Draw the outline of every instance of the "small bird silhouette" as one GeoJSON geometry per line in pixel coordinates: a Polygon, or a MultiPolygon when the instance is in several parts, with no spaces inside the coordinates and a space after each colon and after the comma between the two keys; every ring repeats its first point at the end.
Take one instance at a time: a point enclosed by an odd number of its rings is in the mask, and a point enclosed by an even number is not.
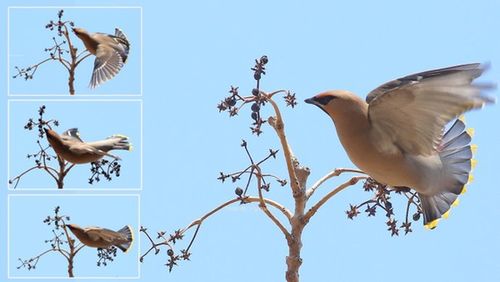
{"type": "Polygon", "coordinates": [[[114,150],[132,150],[132,147],[128,140],[128,137],[121,135],[113,135],[103,140],[91,142],[83,142],[77,128],[73,128],[66,131],[60,135],[51,129],[44,128],[48,141],[58,156],[69,162],[76,164],[81,164],[94,162],[105,156],[111,157],[118,160],[121,159],[117,156],[110,154],[109,151],[114,150]]]}
{"type": "Polygon", "coordinates": [[[465,191],[465,185],[470,181],[472,167],[476,161],[472,159],[474,147],[470,145],[472,133],[466,130],[464,122],[458,118],[444,134],[445,125],[470,109],[482,108],[485,104],[494,102],[493,98],[483,95],[483,91],[495,87],[487,84],[472,84],[473,80],[482,75],[486,67],[480,64],[466,64],[414,74],[385,83],[368,94],[365,102],[353,93],[342,90],[327,91],[304,101],[316,105],[330,116],[333,121],[342,144],[352,162],[362,170],[379,182],[396,187],[400,186],[413,188],[420,195],[425,227],[434,228],[441,217],[447,217],[451,206],[457,203],[457,196],[465,191]]]}
{"type": "Polygon", "coordinates": [[[79,28],[73,28],[75,35],[82,40],[87,50],[92,54],[96,56],[94,67],[89,87],[94,88],[108,80],[112,79],[120,70],[127,60],[130,47],[129,41],[125,35],[119,28],[115,28],[115,35],[111,35],[103,33],[88,33],[85,29],[79,28]]]}
{"type": "Polygon", "coordinates": [[[95,248],[101,248],[106,249],[112,246],[114,246],[118,248],[124,252],[126,252],[131,248],[133,240],[134,240],[132,228],[128,225],[117,231],[99,227],[87,227],[83,228],[75,224],[69,224],[65,226],[67,226],[74,235],[78,238],[80,242],[87,246],[95,248]]]}

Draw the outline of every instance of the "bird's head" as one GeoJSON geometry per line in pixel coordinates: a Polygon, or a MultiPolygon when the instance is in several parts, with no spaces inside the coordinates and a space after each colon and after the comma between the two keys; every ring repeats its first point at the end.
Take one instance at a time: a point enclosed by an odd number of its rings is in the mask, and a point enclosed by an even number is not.
{"type": "Polygon", "coordinates": [[[75,224],[67,224],[66,227],[67,227],[72,231],[76,230],[80,230],[83,229],[79,226],[75,224]]]}
{"type": "Polygon", "coordinates": [[[366,107],[366,103],[353,93],[348,91],[342,90],[333,90],[324,92],[312,97],[305,100],[306,103],[312,104],[317,106],[335,120],[343,115],[348,115],[351,113],[357,112],[364,109],[366,107]]]}
{"type": "Polygon", "coordinates": [[[79,37],[83,34],[87,34],[87,31],[85,29],[76,27],[72,29],[76,36],[77,35],[79,37]]]}
{"type": "Polygon", "coordinates": [[[45,133],[46,133],[47,139],[50,143],[50,141],[58,140],[59,138],[58,134],[53,130],[52,129],[44,128],[45,133]]]}

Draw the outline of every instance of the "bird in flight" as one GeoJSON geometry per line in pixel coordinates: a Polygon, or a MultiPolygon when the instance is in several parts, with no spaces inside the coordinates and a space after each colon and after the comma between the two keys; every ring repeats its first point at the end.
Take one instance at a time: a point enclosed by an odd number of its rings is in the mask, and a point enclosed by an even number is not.
{"type": "Polygon", "coordinates": [[[425,226],[431,229],[436,227],[439,219],[448,215],[451,206],[457,203],[457,197],[465,191],[465,185],[469,182],[474,164],[473,155],[474,145],[470,145],[472,134],[459,118],[464,112],[482,107],[486,104],[495,102],[493,98],[484,95],[484,91],[495,87],[490,84],[474,84],[474,80],[483,74],[486,66],[475,63],[455,66],[418,73],[387,82],[369,93],[366,98],[366,102],[351,92],[343,90],[326,91],[304,101],[317,106],[330,116],[333,121],[341,143],[353,163],[378,182],[395,187],[406,187],[414,189],[419,195],[425,226]],[[445,133],[445,126],[451,121],[454,122],[445,133]]]}
{"type": "Polygon", "coordinates": [[[95,88],[106,81],[111,79],[116,76],[126,62],[129,54],[130,44],[126,36],[119,28],[115,28],[115,34],[111,35],[103,33],[90,33],[81,28],[73,28],[73,31],[77,37],[81,39],[86,49],[93,55],[95,55],[94,67],[89,85],[90,88],[95,88]]]}
{"type": "Polygon", "coordinates": [[[118,156],[113,155],[108,151],[115,150],[132,150],[132,146],[129,142],[128,137],[121,135],[113,135],[103,140],[91,142],[84,142],[80,137],[78,129],[74,128],[67,130],[60,135],[58,133],[51,129],[44,128],[47,138],[47,140],[58,156],[67,161],[76,164],[83,164],[97,161],[103,157],[108,156],[115,159],[120,160],[118,156]]]}
{"type": "Polygon", "coordinates": [[[127,225],[118,231],[114,231],[109,229],[98,227],[87,227],[83,228],[75,224],[66,225],[73,234],[77,237],[80,242],[89,247],[107,249],[113,246],[117,247],[124,252],[126,252],[131,248],[133,240],[134,240],[132,228],[127,225]]]}

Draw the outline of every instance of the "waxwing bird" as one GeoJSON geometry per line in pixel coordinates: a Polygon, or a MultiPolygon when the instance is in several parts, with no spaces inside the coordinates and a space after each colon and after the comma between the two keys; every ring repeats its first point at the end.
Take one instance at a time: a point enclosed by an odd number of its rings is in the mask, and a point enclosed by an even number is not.
{"type": "Polygon", "coordinates": [[[127,252],[131,248],[133,240],[134,241],[132,228],[128,225],[117,231],[99,227],[87,227],[83,228],[75,224],[69,224],[65,226],[67,226],[73,234],[77,237],[80,242],[89,247],[106,249],[112,246],[114,246],[118,248],[124,252],[127,252]]]}
{"type": "Polygon", "coordinates": [[[112,79],[120,70],[127,60],[130,47],[129,41],[125,35],[119,28],[115,28],[115,34],[111,35],[102,33],[89,33],[85,30],[81,28],[72,28],[76,36],[81,39],[86,49],[96,57],[94,64],[94,67],[89,87],[94,88],[108,80],[112,79]]]}
{"type": "Polygon", "coordinates": [[[44,128],[49,143],[52,147],[58,156],[69,162],[76,164],[81,164],[94,162],[105,156],[111,157],[118,160],[121,159],[117,156],[110,154],[109,151],[114,150],[132,150],[132,147],[128,140],[128,137],[121,135],[113,135],[104,140],[91,142],[83,142],[77,128],[73,128],[66,131],[60,135],[53,130],[44,128]]]}
{"type": "Polygon", "coordinates": [[[486,68],[480,64],[466,64],[414,74],[385,83],[368,94],[366,102],[351,92],[341,90],[327,91],[304,101],[316,105],[330,116],[334,123],[341,143],[353,163],[377,181],[395,187],[402,186],[414,189],[420,197],[425,226],[433,229],[441,217],[447,217],[451,206],[456,203],[458,195],[465,191],[465,186],[470,179],[473,165],[472,155],[474,147],[470,145],[472,133],[466,130],[464,122],[458,118],[444,134],[445,125],[469,110],[483,107],[486,103],[493,103],[494,99],[483,94],[484,90],[493,89],[494,85],[480,84],[472,84],[473,80],[481,76],[486,68]]]}

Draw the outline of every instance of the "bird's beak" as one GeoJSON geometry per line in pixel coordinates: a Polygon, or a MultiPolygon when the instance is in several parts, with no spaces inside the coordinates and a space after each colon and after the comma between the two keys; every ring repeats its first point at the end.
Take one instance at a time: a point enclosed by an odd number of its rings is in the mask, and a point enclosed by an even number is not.
{"type": "Polygon", "coordinates": [[[327,114],[329,115],[329,113],[325,110],[323,106],[315,100],[315,97],[310,97],[312,98],[305,99],[304,102],[310,104],[317,106],[319,108],[327,114]]]}
{"type": "Polygon", "coordinates": [[[48,134],[48,132],[49,130],[45,127],[43,128],[46,134],[48,134]]]}
{"type": "Polygon", "coordinates": [[[306,103],[315,105],[316,104],[314,98],[315,97],[310,97],[312,98],[305,99],[304,102],[306,103]]]}

